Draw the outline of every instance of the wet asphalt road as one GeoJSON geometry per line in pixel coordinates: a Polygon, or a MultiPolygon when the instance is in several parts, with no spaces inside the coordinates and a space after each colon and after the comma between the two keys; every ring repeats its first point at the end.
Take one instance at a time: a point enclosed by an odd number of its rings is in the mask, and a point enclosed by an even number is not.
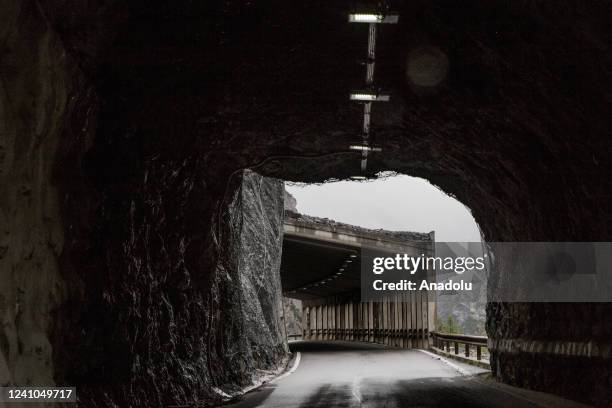
{"type": "MultiPolygon", "coordinates": [[[[562,406],[557,402],[546,404],[531,397],[527,398],[492,385],[488,381],[460,372],[436,358],[416,350],[385,349],[378,345],[330,342],[296,342],[291,345],[292,351],[301,351],[301,360],[297,370],[288,376],[248,394],[241,401],[227,406],[232,408],[263,407],[267,408],[362,407],[408,408],[425,407],[487,407],[502,408],[562,406]]],[[[456,363],[471,373],[483,370],[456,363]]]]}

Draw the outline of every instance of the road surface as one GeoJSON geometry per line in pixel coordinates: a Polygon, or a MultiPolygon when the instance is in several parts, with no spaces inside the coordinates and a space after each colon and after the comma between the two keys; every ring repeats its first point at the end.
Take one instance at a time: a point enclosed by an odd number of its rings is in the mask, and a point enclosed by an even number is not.
{"type": "Polygon", "coordinates": [[[453,361],[455,368],[440,359],[417,350],[387,349],[379,345],[337,342],[296,342],[291,344],[292,351],[300,353],[300,363],[293,373],[244,396],[241,400],[227,406],[233,408],[351,408],[355,407],[374,408],[451,407],[455,408],[472,407],[515,408],[520,407],[533,408],[545,406],[558,407],[573,407],[580,406],[544,394],[528,392],[505,386],[501,386],[472,374],[482,373],[483,370],[453,361]],[[457,370],[457,365],[462,371],[457,370]]]}

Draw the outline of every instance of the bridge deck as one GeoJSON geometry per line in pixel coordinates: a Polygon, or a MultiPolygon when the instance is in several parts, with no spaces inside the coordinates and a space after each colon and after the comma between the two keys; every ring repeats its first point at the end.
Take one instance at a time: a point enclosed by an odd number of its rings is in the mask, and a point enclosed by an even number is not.
{"type": "Polygon", "coordinates": [[[360,278],[359,257],[364,249],[385,250],[395,252],[413,252],[417,254],[432,251],[435,234],[403,231],[374,230],[336,222],[332,220],[303,215],[287,211],[284,226],[283,253],[281,271],[283,290],[286,296],[304,300],[316,299],[359,290],[360,278]]]}

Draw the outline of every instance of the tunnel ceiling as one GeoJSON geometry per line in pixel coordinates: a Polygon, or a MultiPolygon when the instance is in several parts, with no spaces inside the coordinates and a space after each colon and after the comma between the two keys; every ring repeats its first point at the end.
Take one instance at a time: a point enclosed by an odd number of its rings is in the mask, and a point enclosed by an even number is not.
{"type": "MultiPolygon", "coordinates": [[[[604,238],[609,232],[610,216],[596,203],[609,199],[610,181],[600,175],[610,169],[609,114],[611,108],[609,34],[610,4],[572,1],[508,2],[472,1],[410,1],[391,5],[401,16],[398,26],[386,25],[379,29],[376,82],[391,93],[391,102],[373,106],[373,141],[384,149],[370,160],[369,175],[385,169],[426,178],[470,207],[489,240],[604,238]],[[582,214],[590,214],[599,222],[586,228],[582,214]]],[[[351,1],[295,3],[276,1],[248,2],[129,2],[83,2],[44,2],[49,16],[82,69],[94,81],[102,99],[100,141],[89,158],[91,168],[104,167],[103,185],[134,171],[132,165],[161,157],[175,161],[190,155],[205,180],[223,190],[224,178],[241,167],[252,167],[263,174],[294,181],[317,182],[359,174],[359,154],[347,152],[348,145],[360,138],[361,106],[348,100],[349,91],[363,86],[367,27],[345,21],[351,1]]]]}

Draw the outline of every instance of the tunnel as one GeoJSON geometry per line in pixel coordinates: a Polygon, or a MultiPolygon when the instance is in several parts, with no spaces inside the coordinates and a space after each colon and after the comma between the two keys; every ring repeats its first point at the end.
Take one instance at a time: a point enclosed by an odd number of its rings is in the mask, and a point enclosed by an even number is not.
{"type": "MultiPolygon", "coordinates": [[[[283,296],[301,301],[301,314],[294,317],[303,330],[294,337],[309,340],[343,340],[376,343],[408,348],[430,348],[430,333],[435,331],[436,309],[436,298],[427,291],[389,295],[379,301],[369,302],[362,296],[362,270],[376,256],[398,252],[411,257],[435,253],[435,232],[423,233],[403,231],[374,230],[298,213],[285,207],[285,215],[283,221],[283,238],[280,274],[283,296]]],[[[431,277],[436,271],[424,272],[431,277]]],[[[285,312],[283,319],[288,319],[285,312]]]]}
{"type": "MultiPolygon", "coordinates": [[[[347,12],[365,5],[351,1],[219,1],[5,0],[0,5],[0,319],[0,385],[75,385],[81,407],[196,406],[251,386],[254,372],[278,369],[290,356],[277,306],[281,295],[280,267],[283,242],[283,181],[319,183],[391,172],[424,178],[470,208],[487,242],[610,242],[612,191],[610,8],[610,3],[572,0],[507,1],[392,1],[384,4],[401,18],[377,31],[376,84],[390,94],[390,101],[374,105],[370,140],[383,151],[370,154],[365,171],[360,166],[361,153],[347,149],[359,141],[364,107],[349,100],[350,91],[362,87],[367,59],[367,27],[347,22],[347,12]]],[[[500,383],[553,394],[601,407],[612,405],[611,302],[535,303],[489,301],[486,324],[493,378],[500,383]],[[584,347],[585,353],[567,352],[573,343],[584,347]]],[[[490,294],[510,280],[511,257],[502,253],[490,294]]],[[[349,247],[328,256],[351,256],[349,247]]]]}

